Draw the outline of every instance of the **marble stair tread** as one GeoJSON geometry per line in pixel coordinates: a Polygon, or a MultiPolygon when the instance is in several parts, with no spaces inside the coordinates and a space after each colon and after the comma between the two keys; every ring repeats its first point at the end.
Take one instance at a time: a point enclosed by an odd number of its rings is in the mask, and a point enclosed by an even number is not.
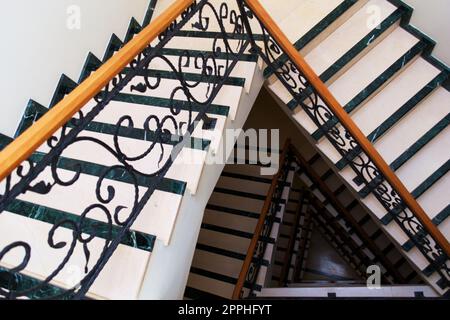
{"type": "MultiPolygon", "coordinates": [[[[56,269],[64,259],[73,240],[73,231],[65,228],[58,228],[54,238],[56,242],[67,241],[66,247],[57,250],[50,247],[48,243],[49,233],[53,225],[13,214],[6,211],[0,215],[0,227],[1,231],[0,246],[3,248],[16,241],[23,241],[33,244],[30,261],[23,273],[34,278],[43,280],[56,269]]],[[[138,295],[142,278],[144,274],[150,253],[127,246],[120,245],[88,292],[88,296],[98,299],[136,299],[138,295]],[[111,287],[111,280],[116,284],[111,287]]],[[[71,288],[84,277],[84,269],[86,265],[86,260],[82,245],[78,244],[67,264],[51,283],[62,288],[71,288]]],[[[89,268],[92,268],[97,261],[104,247],[104,240],[96,238],[88,244],[90,252],[89,268]]],[[[3,258],[1,265],[7,268],[15,267],[23,260],[23,254],[18,250],[14,250],[3,258]]]]}
{"type": "MultiPolygon", "coordinates": [[[[351,114],[352,119],[367,138],[388,119],[392,117],[400,108],[412,98],[425,86],[441,72],[429,63],[424,58],[419,57],[381,91],[373,97],[363,106],[351,114]]],[[[335,163],[341,160],[341,156],[337,153],[332,145],[326,138],[322,138],[318,144],[319,149],[324,153],[335,163]]],[[[395,130],[397,133],[396,124],[382,137],[375,135],[372,139],[386,140],[395,130]]],[[[402,131],[403,140],[407,143],[414,138],[413,134],[407,135],[402,131]]],[[[399,148],[388,148],[388,153],[403,152],[405,149],[399,146],[399,148]]],[[[375,144],[376,148],[384,143],[378,140],[375,144]]],[[[338,130],[344,130],[341,125],[337,125],[338,130]]],[[[413,111],[406,115],[408,117],[416,111],[413,111]]],[[[418,130],[419,134],[423,131],[418,130]]],[[[379,149],[381,153],[383,148],[379,149]]]]}
{"type": "MultiPolygon", "coordinates": [[[[196,50],[207,52],[212,52],[214,47],[214,38],[198,37],[195,38],[195,41],[190,37],[176,35],[170,39],[170,41],[163,47],[166,49],[196,50]]],[[[240,39],[228,39],[228,43],[233,50],[234,53],[236,53],[236,48],[240,48],[240,39]]],[[[223,38],[219,37],[216,45],[221,46],[223,51],[225,47],[223,38]]],[[[250,54],[250,46],[244,50],[243,54],[250,54]]],[[[155,40],[151,45],[157,45],[159,42],[159,40],[155,40]]]]}
{"type": "MultiPolygon", "coordinates": [[[[191,193],[195,193],[203,168],[206,156],[206,151],[199,149],[193,149],[184,147],[181,151],[168,171],[166,177],[181,181],[185,181],[191,193]]],[[[116,158],[104,148],[90,141],[80,141],[70,146],[64,151],[63,156],[73,159],[81,160],[99,164],[106,166],[113,166],[119,164],[116,158]]],[[[151,153],[142,159],[135,161],[130,161],[134,168],[145,173],[152,173],[160,169],[160,150],[158,145],[151,153]]],[[[144,153],[152,144],[151,142],[123,137],[119,137],[119,144],[123,152],[129,156],[138,156],[144,153]]],[[[114,149],[114,136],[95,132],[84,131],[81,136],[89,138],[95,138],[114,149]]],[[[164,151],[163,159],[161,163],[165,163],[171,156],[173,146],[169,145],[163,145],[164,151]]],[[[46,144],[41,146],[38,150],[45,153],[50,150],[46,144]]]]}
{"type": "Polygon", "coordinates": [[[192,265],[194,267],[213,272],[230,277],[237,279],[243,265],[243,261],[241,260],[214,253],[200,250],[196,250],[193,260],[192,265]]]}
{"type": "Polygon", "coordinates": [[[266,196],[271,184],[271,179],[267,179],[261,178],[257,180],[252,180],[256,178],[245,176],[242,177],[231,174],[227,176],[227,173],[223,173],[216,186],[221,188],[232,189],[237,191],[246,192],[250,190],[255,194],[266,196]]]}
{"type": "Polygon", "coordinates": [[[219,296],[225,299],[231,299],[234,289],[235,285],[225,282],[214,279],[204,276],[196,274],[191,272],[186,286],[206,292],[211,293],[217,296],[219,296]]]}
{"type": "Polygon", "coordinates": [[[230,250],[230,248],[237,253],[246,255],[251,239],[248,239],[229,234],[224,233],[205,229],[202,229],[199,234],[198,243],[211,246],[217,248],[226,250],[230,250]]]}
{"type": "MultiPolygon", "coordinates": [[[[428,159],[429,165],[424,166],[422,165],[420,170],[408,178],[415,182],[407,187],[412,191],[421,182],[428,177],[448,159],[448,154],[443,154],[446,148],[440,148],[436,139],[440,136],[444,135],[447,125],[448,111],[445,104],[441,101],[448,101],[450,97],[448,92],[443,88],[438,88],[432,93],[394,126],[382,137],[373,145],[390,165],[395,165],[394,169],[400,166],[397,174],[402,174],[405,178],[412,169],[410,171],[408,164],[421,153],[422,155],[421,161],[428,159]],[[426,154],[428,152],[434,152],[438,152],[436,156],[432,153],[426,154]],[[395,141],[396,148],[391,147],[395,141]],[[415,121],[422,118],[422,121],[415,121]],[[431,147],[433,150],[427,151],[431,147]],[[414,122],[414,126],[410,125],[414,122]],[[434,142],[434,149],[432,147],[434,142]]],[[[354,182],[355,175],[352,169],[347,166],[338,174],[355,190],[360,191],[364,186],[357,186],[354,182]]],[[[323,140],[320,145],[321,151],[329,155],[331,151],[325,151],[331,149],[330,143],[323,140]]],[[[338,161],[338,157],[336,155],[333,160],[338,161]]],[[[367,202],[377,201],[373,199],[367,202]]]]}
{"type": "Polygon", "coordinates": [[[304,4],[307,0],[283,0],[283,5],[279,5],[279,2],[271,0],[261,0],[260,2],[265,9],[270,13],[272,18],[278,23],[279,23],[300,6],[304,4]]]}
{"type": "MultiPolygon", "coordinates": [[[[235,78],[244,79],[245,81],[244,87],[247,93],[249,92],[252,80],[257,67],[256,57],[248,61],[244,60],[239,61],[231,72],[230,76],[235,78]]],[[[185,55],[184,56],[183,61],[185,64],[182,69],[184,72],[188,72],[196,74],[200,74],[203,72],[202,68],[197,68],[195,63],[196,55],[190,56],[189,63],[185,55]]],[[[169,51],[165,53],[165,58],[170,62],[176,67],[177,67],[179,63],[180,55],[183,55],[183,50],[178,51],[174,50],[166,50],[169,51]]],[[[167,63],[166,61],[159,59],[155,59],[150,63],[151,70],[156,70],[173,71],[167,63]]],[[[227,64],[227,60],[220,57],[216,59],[217,67],[225,66],[227,64]]],[[[193,52],[197,54],[204,52],[198,50],[193,52]]]]}
{"type": "Polygon", "coordinates": [[[204,215],[203,222],[209,224],[231,229],[250,233],[254,233],[258,220],[253,217],[249,217],[236,215],[231,214],[217,210],[206,209],[204,215]]]}
{"type": "Polygon", "coordinates": [[[383,0],[370,0],[343,24],[338,28],[305,56],[306,61],[314,70],[319,76],[343,56],[362,39],[373,30],[378,27],[372,22],[374,7],[377,7],[377,19],[384,20],[397,9],[389,1],[383,0]]]}
{"type": "MultiPolygon", "coordinates": [[[[342,75],[329,85],[329,89],[339,103],[343,106],[347,105],[355,97],[365,91],[368,86],[375,80],[383,75],[383,73],[387,70],[398,60],[411,50],[415,45],[419,43],[419,40],[406,31],[402,27],[398,27],[371,50],[362,58],[352,66],[342,75]]],[[[312,133],[316,131],[317,127],[301,107],[297,107],[294,111],[293,117],[307,132],[312,133]]]]}
{"type": "Polygon", "coordinates": [[[281,29],[286,35],[291,42],[295,42],[312,29],[330,13],[345,1],[341,0],[329,0],[325,1],[301,0],[297,5],[287,12],[284,18],[278,23],[281,29]]]}
{"type": "MultiPolygon", "coordinates": [[[[96,186],[100,178],[93,176],[81,174],[77,182],[70,186],[65,186],[55,185],[49,194],[41,194],[33,192],[28,192],[19,196],[18,199],[32,203],[37,205],[41,205],[58,210],[70,212],[76,215],[80,215],[91,205],[99,202],[96,195],[96,186]],[[78,201],[73,201],[73,195],[78,195],[78,201]]],[[[159,239],[168,244],[176,218],[181,201],[183,195],[178,195],[173,193],[157,190],[155,190],[153,194],[134,224],[133,229],[137,231],[155,235],[159,239]]],[[[108,180],[104,180],[101,191],[102,198],[106,198],[108,194],[106,189],[109,185],[115,189],[115,196],[113,200],[105,206],[113,213],[118,206],[126,206],[119,216],[122,222],[126,218],[133,206],[133,200],[129,200],[129,195],[134,193],[134,186],[123,182],[108,180]]],[[[74,175],[74,173],[66,170],[58,169],[58,176],[65,181],[69,181],[74,175]]],[[[47,181],[52,181],[52,175],[49,167],[40,176],[47,181]]],[[[103,222],[106,222],[106,216],[99,213],[92,215],[89,217],[103,222]]],[[[145,193],[146,188],[141,186],[138,188],[140,197],[145,193]]]]}
{"type": "MultiPolygon", "coordinates": [[[[163,79],[157,89],[151,90],[150,88],[143,93],[134,88],[143,84],[145,89],[145,81],[140,77],[135,77],[121,92],[125,94],[130,94],[148,96],[156,98],[170,98],[174,92],[173,98],[182,101],[189,101],[180,86],[179,80],[163,79]]],[[[243,88],[238,86],[229,86],[225,85],[218,93],[211,103],[218,105],[229,106],[229,117],[233,120],[235,118],[243,90],[243,88]]],[[[208,83],[199,83],[195,87],[191,87],[189,91],[193,98],[201,103],[203,103],[210,100],[211,91],[213,87],[208,83]]],[[[152,85],[156,83],[149,79],[150,84],[152,85]]]]}
{"type": "Polygon", "coordinates": [[[388,163],[391,163],[406,151],[423,136],[429,132],[447,116],[450,110],[443,101],[448,101],[450,104],[450,93],[441,87],[436,90],[397,123],[383,136],[373,145],[388,163]],[[391,148],[394,143],[396,148],[391,148]]]}
{"type": "Polygon", "coordinates": [[[238,210],[242,210],[252,212],[261,212],[262,207],[265,201],[261,199],[254,199],[248,198],[244,195],[236,195],[218,192],[215,191],[212,195],[208,204],[212,204],[238,210]]]}
{"type": "Polygon", "coordinates": [[[411,192],[450,159],[450,127],[447,127],[431,141],[419,151],[408,161],[397,170],[396,174],[405,185],[407,189],[411,192]]]}
{"type": "MultiPolygon", "coordinates": [[[[328,13],[330,17],[326,16],[313,28],[302,34],[294,46],[303,43],[300,52],[305,58],[308,63],[318,75],[322,75],[324,71],[340,58],[343,58],[351,47],[366,36],[369,31],[368,23],[361,28],[353,28],[356,20],[361,14],[361,8],[365,6],[368,0],[350,1],[340,1],[338,6],[328,13]],[[342,32],[349,33],[348,29],[349,23],[351,26],[351,35],[358,36],[361,30],[367,32],[356,39],[352,45],[352,37],[347,34],[344,35],[343,39],[335,39],[341,37],[342,32]],[[313,40],[309,39],[311,32],[315,34],[313,40]],[[334,26],[332,25],[339,20],[343,20],[334,26]],[[337,55],[336,60],[332,58],[337,55]],[[325,24],[319,28],[320,24],[325,24]],[[325,31],[320,28],[325,27],[325,31]],[[334,42],[338,42],[337,46],[334,42]],[[350,48],[345,45],[350,45],[350,48]]],[[[283,84],[274,77],[269,81],[268,86],[280,99],[283,103],[287,104],[292,103],[292,97],[283,84]]],[[[382,16],[384,11],[380,9],[380,15],[382,16]]],[[[383,8],[390,8],[383,3],[383,8]]],[[[269,70],[265,70],[271,74],[273,73],[269,70]]],[[[370,7],[366,7],[366,10],[370,9],[370,7]]],[[[295,77],[295,73],[290,75],[295,77]]]]}
{"type": "Polygon", "coordinates": [[[397,27],[384,39],[346,72],[328,87],[338,101],[343,105],[347,104],[356,94],[360,92],[378,77],[396,61],[412,48],[412,47],[420,41],[401,27],[397,27]]]}
{"type": "MultiPolygon", "coordinates": [[[[135,128],[143,128],[147,117],[154,116],[161,120],[167,117],[173,116],[179,125],[181,122],[189,123],[189,111],[182,110],[174,117],[169,108],[159,107],[119,101],[111,101],[105,111],[96,116],[95,121],[109,124],[116,125],[121,117],[126,116],[130,116],[133,121],[135,128]]],[[[214,127],[211,129],[203,130],[203,120],[198,124],[192,134],[192,137],[211,141],[210,148],[213,152],[218,150],[224,130],[227,118],[224,116],[208,114],[209,118],[213,119],[214,123],[214,127]]],[[[155,121],[151,121],[150,129],[154,131],[157,129],[155,121]]],[[[173,130],[172,121],[167,121],[165,126],[173,130]]],[[[197,117],[198,113],[193,111],[191,115],[191,121],[197,117]]],[[[89,103],[94,104],[94,102],[89,103]]]]}
{"type": "MultiPolygon", "coordinates": [[[[246,164],[230,163],[225,166],[224,171],[225,172],[233,174],[240,174],[249,176],[254,177],[261,177],[261,166],[256,165],[246,164]]],[[[265,178],[269,176],[263,176],[265,178]]]]}
{"type": "MultiPolygon", "coordinates": [[[[447,216],[438,216],[439,213],[445,214],[445,209],[450,205],[450,200],[448,194],[450,183],[450,174],[448,171],[444,176],[439,179],[435,184],[416,200],[422,207],[430,218],[434,223],[439,225],[443,223],[442,219],[449,220],[447,216]]],[[[448,233],[446,237],[450,236],[448,233]]]]}

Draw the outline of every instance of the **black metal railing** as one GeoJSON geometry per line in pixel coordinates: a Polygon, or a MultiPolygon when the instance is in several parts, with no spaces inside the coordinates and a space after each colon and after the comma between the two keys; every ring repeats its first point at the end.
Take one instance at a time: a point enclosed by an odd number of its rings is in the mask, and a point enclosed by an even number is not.
{"type": "Polygon", "coordinates": [[[287,183],[288,176],[292,166],[291,160],[292,160],[290,153],[287,153],[284,162],[279,164],[281,173],[278,178],[276,183],[275,192],[268,195],[270,202],[269,209],[265,217],[263,227],[257,238],[257,244],[245,279],[245,286],[240,291],[240,297],[243,298],[245,293],[245,288],[248,289],[247,297],[255,297],[255,291],[260,291],[258,282],[260,273],[264,263],[264,258],[270,241],[274,223],[277,219],[277,213],[281,211],[281,206],[280,206],[287,183]]]}

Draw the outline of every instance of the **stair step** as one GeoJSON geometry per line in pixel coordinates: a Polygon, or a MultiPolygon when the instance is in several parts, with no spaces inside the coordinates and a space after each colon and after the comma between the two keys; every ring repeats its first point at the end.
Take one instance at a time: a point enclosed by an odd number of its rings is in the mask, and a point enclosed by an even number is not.
{"type": "MultiPolygon", "coordinates": [[[[401,144],[400,148],[389,151],[394,152],[400,152],[406,149],[402,146],[411,142],[417,136],[411,133],[403,137],[405,126],[409,126],[412,119],[416,114],[420,114],[426,110],[428,105],[433,98],[428,98],[428,94],[432,96],[441,94],[433,93],[432,90],[441,91],[438,87],[446,75],[441,73],[416,91],[400,106],[395,106],[395,101],[402,93],[406,92],[410,89],[416,89],[416,85],[422,82],[421,76],[428,74],[425,70],[415,70],[422,72],[416,73],[409,73],[411,67],[412,71],[417,64],[423,64],[423,59],[420,58],[407,69],[404,73],[411,77],[410,82],[401,75],[399,76],[399,80],[405,80],[403,85],[395,80],[388,86],[377,96],[372,99],[361,111],[361,116],[354,114],[354,121],[363,123],[360,128],[366,133],[367,137],[381,153],[385,153],[389,158],[388,148],[386,146],[387,141],[394,139],[401,144]],[[366,119],[368,112],[372,108],[377,108],[377,113],[371,117],[377,116],[379,110],[387,110],[389,115],[381,124],[376,122],[370,125],[366,119]],[[401,85],[402,90],[397,90],[397,85],[401,85]],[[387,105],[393,108],[382,108],[387,105]],[[403,132],[400,136],[398,132],[403,132]]],[[[432,117],[430,120],[424,119],[424,126],[419,128],[417,134],[424,133],[429,126],[430,121],[432,123],[436,117],[432,117]]],[[[343,158],[336,165],[338,169],[343,169],[347,163],[343,158]]],[[[393,160],[394,156],[392,154],[387,161],[393,160]]],[[[438,111],[437,114],[443,114],[438,111]]]]}
{"type": "MultiPolygon", "coordinates": [[[[54,209],[49,207],[41,206],[28,202],[20,200],[15,200],[4,209],[9,212],[20,216],[54,225],[63,221],[70,221],[76,224],[83,223],[83,233],[89,235],[93,235],[99,238],[110,240],[116,236],[121,229],[115,225],[109,226],[108,222],[102,222],[97,219],[92,219],[88,217],[82,218],[79,215],[54,209]],[[109,236],[111,233],[111,239],[109,236]]],[[[126,233],[121,243],[123,245],[150,252],[152,251],[156,238],[155,236],[137,231],[130,230],[130,231],[126,233]]],[[[73,230],[75,229],[71,225],[67,224],[65,228],[73,230]]]]}
{"type": "MultiPolygon", "coordinates": [[[[341,75],[360,59],[367,52],[389,34],[399,22],[403,12],[385,0],[370,0],[363,6],[337,29],[329,35],[307,54],[305,56],[306,61],[320,77],[325,83],[334,77],[341,75]],[[383,21],[380,27],[371,22],[374,6],[379,10],[379,19],[383,21]]],[[[292,103],[292,97],[285,87],[278,81],[270,87],[284,103],[288,104],[292,103]]]]}
{"type": "Polygon", "coordinates": [[[209,210],[207,209],[205,212],[203,220],[204,223],[223,227],[235,230],[249,233],[253,233],[257,224],[258,220],[253,218],[234,215],[227,214],[227,213],[209,210]]]}
{"type": "MultiPolygon", "coordinates": [[[[99,179],[98,177],[89,175],[81,174],[77,182],[69,186],[65,186],[55,185],[49,194],[41,194],[34,192],[28,192],[18,197],[18,199],[37,205],[55,209],[65,212],[70,212],[77,215],[81,215],[85,209],[99,201],[95,192],[99,179]],[[73,202],[73,195],[79,195],[78,201],[73,202]]],[[[137,219],[133,227],[137,231],[153,235],[167,243],[169,240],[181,200],[182,195],[172,193],[158,190],[155,190],[153,195],[137,219]],[[162,202],[165,204],[164,208],[159,208],[162,202]]],[[[125,209],[118,215],[121,221],[125,220],[133,204],[133,200],[128,199],[130,194],[135,194],[133,185],[119,181],[105,180],[101,185],[100,192],[103,199],[108,196],[107,186],[115,189],[115,194],[114,199],[104,206],[113,212],[119,206],[125,206],[129,209],[125,209]]],[[[73,172],[61,169],[58,169],[58,176],[64,181],[69,181],[74,176],[73,172]]],[[[44,181],[52,181],[52,174],[50,168],[46,168],[40,176],[44,181]]],[[[106,215],[96,214],[95,218],[106,223],[106,215]]],[[[139,194],[142,195],[146,189],[145,187],[139,187],[139,194]]]]}
{"type": "Polygon", "coordinates": [[[233,248],[233,251],[237,253],[246,255],[250,241],[250,239],[224,233],[212,230],[202,229],[200,232],[198,242],[200,244],[206,245],[225,250],[229,250],[229,248],[233,248]]]}
{"type": "Polygon", "coordinates": [[[300,0],[297,5],[289,10],[279,24],[280,28],[284,31],[291,42],[296,42],[316,28],[323,32],[324,28],[321,24],[330,25],[346,11],[350,7],[357,1],[331,0],[319,3],[314,1],[300,0]]]}
{"type": "Polygon", "coordinates": [[[362,58],[369,50],[380,42],[398,25],[403,13],[400,9],[398,9],[385,0],[370,0],[341,26],[323,41],[307,55],[305,57],[306,61],[312,66],[316,74],[320,75],[322,81],[327,82],[338,75],[343,73],[353,64],[362,58]],[[373,20],[375,7],[377,10],[377,19],[382,23],[376,24],[373,20]]]}
{"type": "Polygon", "coordinates": [[[191,272],[188,280],[187,287],[203,292],[207,292],[209,297],[211,295],[220,297],[222,299],[231,299],[234,289],[235,285],[227,282],[219,281],[203,275],[196,274],[191,272]]]}
{"type": "Polygon", "coordinates": [[[209,252],[197,250],[194,255],[192,265],[193,267],[212,272],[229,277],[236,279],[239,277],[239,274],[243,265],[243,261],[224,256],[209,252]]]}
{"type": "MultiPolygon", "coordinates": [[[[393,75],[403,68],[406,62],[414,58],[423,49],[424,45],[416,38],[403,29],[398,27],[389,34],[389,35],[329,86],[331,92],[345,109],[349,113],[355,110],[364,101],[379,90],[393,79],[393,75]]],[[[313,134],[315,139],[319,139],[322,135],[317,131],[317,127],[301,108],[297,108],[294,112],[294,117],[309,133],[313,134]]]]}
{"type": "Polygon", "coordinates": [[[223,173],[217,184],[217,187],[222,188],[243,192],[250,190],[257,195],[266,196],[271,184],[271,179],[267,179],[261,178],[259,179],[249,176],[240,175],[223,173]]]}
{"type": "MultiPolygon", "coordinates": [[[[145,79],[141,77],[135,77],[121,92],[124,94],[129,94],[151,96],[157,98],[167,98],[174,94],[173,98],[178,100],[189,101],[183,91],[179,89],[180,85],[180,81],[168,79],[161,80],[161,84],[155,89],[148,88],[146,85],[145,79]]],[[[220,105],[226,105],[230,107],[229,115],[233,121],[234,120],[243,90],[243,87],[230,85],[232,86],[225,85],[218,93],[212,102],[212,103],[220,105]]],[[[188,92],[192,95],[192,101],[199,101],[199,104],[209,103],[211,91],[214,86],[207,82],[199,83],[193,82],[188,92]]],[[[153,86],[156,82],[156,79],[149,79],[149,84],[153,86]]]]}
{"type": "Polygon", "coordinates": [[[242,210],[252,212],[261,212],[263,204],[265,199],[259,198],[248,198],[245,193],[232,192],[232,190],[222,189],[226,192],[214,192],[211,197],[209,203],[238,210],[242,210]]]}
{"type": "MultiPolygon", "coordinates": [[[[23,273],[38,280],[43,280],[43,275],[50,275],[64,259],[73,240],[73,232],[63,227],[59,227],[54,237],[55,243],[67,242],[64,247],[58,250],[51,248],[48,242],[49,233],[53,225],[14,214],[5,211],[0,216],[0,224],[1,232],[0,245],[3,249],[8,245],[17,241],[23,241],[33,245],[30,259],[23,273]]],[[[120,244],[114,254],[93,285],[90,290],[90,296],[97,298],[120,299],[137,297],[140,286],[141,276],[145,270],[150,254],[146,251],[132,248],[120,244]],[[115,279],[115,286],[111,287],[109,279],[115,279]]],[[[50,284],[58,287],[67,289],[78,283],[84,275],[86,260],[82,246],[77,245],[68,262],[50,284]]],[[[104,247],[104,240],[95,237],[88,245],[90,252],[89,267],[91,268],[98,259],[104,247]]],[[[13,250],[14,254],[5,255],[2,261],[4,267],[9,268],[19,265],[24,257],[18,252],[13,250]]]]}

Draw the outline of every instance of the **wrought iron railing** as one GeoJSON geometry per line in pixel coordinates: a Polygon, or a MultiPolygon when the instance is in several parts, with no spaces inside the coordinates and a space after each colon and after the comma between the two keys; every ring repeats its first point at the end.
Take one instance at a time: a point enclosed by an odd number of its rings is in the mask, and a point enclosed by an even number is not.
{"type": "MultiPolygon", "coordinates": [[[[68,263],[77,246],[82,246],[86,260],[85,274],[76,286],[65,289],[63,293],[47,298],[83,298],[131,227],[180,152],[201,119],[208,123],[207,110],[243,54],[250,49],[259,55],[343,157],[347,159],[358,178],[357,183],[371,186],[375,196],[422,253],[445,281],[444,286],[449,286],[450,272],[449,263],[450,245],[410,194],[314,73],[256,0],[237,0],[239,12],[229,8],[227,0],[216,7],[207,0],[177,0],[174,4],[120,50],[108,61],[0,153],[0,177],[1,183],[0,214],[19,196],[28,193],[47,194],[56,187],[65,187],[79,183],[82,164],[74,165],[72,177],[61,175],[57,164],[69,148],[81,143],[88,143],[110,154],[116,160],[99,177],[94,193],[97,201],[83,210],[78,221],[68,220],[57,221],[48,234],[48,247],[56,251],[67,250],[66,257],[37,285],[22,291],[11,288],[0,288],[0,298],[17,299],[28,297],[54,281],[68,263]],[[121,132],[136,128],[131,116],[125,115],[118,119],[112,145],[84,133],[86,128],[103,112],[107,112],[110,102],[138,75],[144,75],[156,59],[176,75],[178,84],[171,93],[171,115],[161,118],[150,111],[141,129],[154,137],[143,150],[130,154],[122,147],[121,132]],[[210,51],[191,53],[187,50],[178,56],[175,64],[162,54],[167,45],[188,22],[199,32],[212,34],[210,51]],[[132,194],[127,190],[129,203],[109,208],[119,191],[107,183],[107,177],[119,172],[134,181],[132,194]],[[95,264],[90,261],[89,245],[96,238],[104,242],[102,251],[95,264]],[[101,237],[87,222],[94,212],[103,214],[103,226],[101,237]],[[62,228],[73,230],[72,242],[56,241],[55,233],[62,228]],[[146,171],[135,164],[150,157],[158,160],[157,169],[146,171]],[[202,78],[196,82],[184,79],[184,70],[190,67],[197,69],[202,78]],[[47,153],[37,161],[32,161],[33,154],[42,144],[46,144],[47,153]],[[192,89],[200,87],[200,82],[210,82],[201,96],[192,89]],[[181,110],[189,110],[189,121],[182,121],[177,117],[181,110]],[[150,182],[143,192],[138,186],[137,181],[142,178],[150,182]],[[340,126],[327,127],[330,118],[336,118],[340,126]],[[276,58],[284,53],[289,59],[282,63],[276,58]],[[219,26],[220,32],[208,32],[212,25],[219,26]],[[181,96],[185,101],[182,106],[176,98],[181,96]],[[179,137],[178,142],[170,144],[174,136],[179,137]],[[47,168],[50,173],[50,179],[43,173],[47,168]],[[89,101],[95,101],[94,106],[87,107],[89,101]],[[200,112],[194,116],[193,107],[200,112]]],[[[24,254],[20,261],[6,270],[11,279],[25,271],[33,255],[32,244],[21,241],[16,241],[0,249],[0,262],[2,266],[6,256],[14,251],[22,249],[24,254]]],[[[153,78],[147,77],[132,89],[149,95],[165,83],[156,71],[153,78]]]]}
{"type": "Polygon", "coordinates": [[[274,175],[263,206],[251,241],[242,268],[235,286],[232,298],[237,299],[254,296],[255,289],[257,288],[257,283],[260,272],[263,265],[264,257],[273,226],[277,213],[280,209],[280,203],[286,184],[291,164],[291,158],[289,151],[290,140],[287,140],[280,155],[278,172],[274,175]]]}

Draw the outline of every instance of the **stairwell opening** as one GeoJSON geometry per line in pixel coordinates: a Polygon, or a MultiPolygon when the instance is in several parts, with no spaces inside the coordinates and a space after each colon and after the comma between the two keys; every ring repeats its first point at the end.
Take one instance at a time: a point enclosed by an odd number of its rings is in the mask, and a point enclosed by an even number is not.
{"type": "MultiPolygon", "coordinates": [[[[316,150],[307,136],[291,120],[267,90],[263,88],[243,129],[256,129],[279,130],[279,145],[289,138],[308,163],[308,170],[297,165],[291,168],[293,178],[285,185],[289,190],[285,199],[281,199],[282,213],[275,222],[276,236],[267,240],[272,252],[261,261],[260,275],[254,287],[256,297],[266,288],[307,287],[367,286],[367,268],[372,265],[381,266],[381,285],[418,284],[424,283],[416,272],[353,195],[316,150]],[[333,193],[334,200],[328,199],[306,173],[312,169],[333,193]],[[349,221],[343,213],[333,207],[333,201],[339,201],[353,219],[349,221]],[[289,252],[289,241],[295,233],[293,248],[289,252]],[[305,204],[298,214],[301,200],[305,204]],[[393,268],[397,271],[394,275],[393,268]]],[[[242,267],[273,176],[262,176],[258,164],[235,164],[236,152],[225,167],[206,208],[185,292],[185,299],[216,298],[231,298],[242,267]]],[[[236,146],[235,151],[240,148],[257,149],[257,145],[236,146]]]]}

